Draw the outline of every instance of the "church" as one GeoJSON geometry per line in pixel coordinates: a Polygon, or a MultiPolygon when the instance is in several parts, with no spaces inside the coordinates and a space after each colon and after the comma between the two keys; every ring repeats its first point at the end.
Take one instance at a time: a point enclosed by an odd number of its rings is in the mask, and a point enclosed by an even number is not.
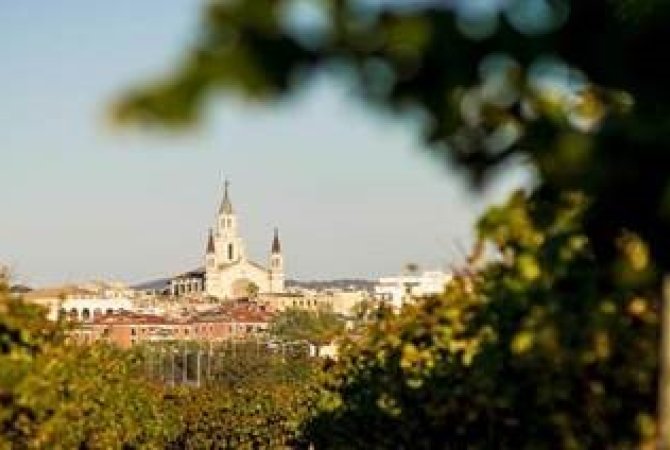
{"type": "Polygon", "coordinates": [[[207,295],[221,299],[231,299],[247,297],[251,294],[257,293],[264,294],[284,293],[284,265],[278,231],[275,227],[269,258],[269,269],[253,261],[247,255],[243,239],[239,236],[239,224],[229,194],[229,184],[226,180],[222,200],[217,214],[215,227],[210,228],[206,249],[204,275],[204,290],[207,295]]]}

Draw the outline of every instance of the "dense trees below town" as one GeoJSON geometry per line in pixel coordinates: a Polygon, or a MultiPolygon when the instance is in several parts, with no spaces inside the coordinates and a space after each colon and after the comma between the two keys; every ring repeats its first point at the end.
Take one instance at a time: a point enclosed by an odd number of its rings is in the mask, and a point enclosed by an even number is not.
{"type": "Polygon", "coordinates": [[[155,372],[147,371],[147,349],[129,352],[101,344],[85,346],[66,342],[67,330],[60,324],[47,321],[43,309],[9,297],[5,286],[0,286],[0,449],[43,448],[240,448],[282,448],[299,443],[301,424],[309,412],[314,394],[315,367],[302,355],[291,359],[260,351],[254,343],[242,344],[214,371],[212,379],[200,387],[185,385],[172,386],[158,379],[155,372]]]}
{"type": "Polygon", "coordinates": [[[345,327],[345,322],[334,313],[327,310],[311,311],[299,309],[288,309],[275,317],[270,326],[270,333],[282,342],[291,343],[304,343],[315,347],[317,354],[320,347],[331,343],[338,337],[343,335],[345,327]]]}
{"type": "Polygon", "coordinates": [[[292,385],[283,383],[265,384],[248,383],[233,389],[228,389],[215,386],[204,389],[178,389],[171,400],[171,407],[176,407],[181,413],[180,433],[168,444],[167,448],[175,449],[201,449],[214,448],[237,449],[254,449],[265,448],[274,449],[300,447],[304,445],[302,434],[303,422],[313,408],[315,397],[308,384],[292,385]]]}
{"type": "Polygon", "coordinates": [[[131,355],[110,347],[66,345],[64,331],[60,325],[47,321],[41,309],[9,298],[3,286],[0,295],[0,342],[2,346],[0,354],[0,448],[113,448],[122,443],[132,447],[156,447],[172,438],[178,430],[179,417],[176,410],[163,408],[160,390],[138,376],[137,360],[131,355]]]}

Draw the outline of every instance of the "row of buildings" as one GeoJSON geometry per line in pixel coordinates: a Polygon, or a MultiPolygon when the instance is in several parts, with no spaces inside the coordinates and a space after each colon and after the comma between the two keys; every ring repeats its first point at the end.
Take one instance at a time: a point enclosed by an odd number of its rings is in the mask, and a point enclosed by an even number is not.
{"type": "Polygon", "coordinates": [[[267,337],[270,321],[274,315],[270,312],[260,309],[257,305],[239,303],[219,307],[203,312],[198,312],[182,316],[170,316],[123,311],[112,315],[101,315],[85,322],[79,322],[73,332],[78,341],[85,343],[100,341],[111,343],[127,348],[143,343],[184,341],[207,342],[226,342],[245,341],[267,337]]]}

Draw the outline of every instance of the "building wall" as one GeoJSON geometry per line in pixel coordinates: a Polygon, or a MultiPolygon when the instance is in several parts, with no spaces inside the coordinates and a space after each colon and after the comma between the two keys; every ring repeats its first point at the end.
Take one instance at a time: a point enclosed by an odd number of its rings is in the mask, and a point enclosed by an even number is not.
{"type": "Polygon", "coordinates": [[[362,302],[370,299],[370,295],[365,291],[355,291],[351,292],[345,291],[347,292],[337,292],[327,293],[319,295],[320,299],[319,303],[327,303],[331,311],[337,314],[348,316],[354,314],[356,307],[362,302]]]}
{"type": "Polygon", "coordinates": [[[386,302],[396,309],[401,308],[403,304],[415,298],[424,296],[441,294],[444,290],[447,283],[451,281],[453,275],[439,271],[430,271],[417,275],[403,275],[392,277],[381,277],[375,287],[375,296],[380,300],[386,302]]]}
{"type": "MultiPolygon", "coordinates": [[[[219,271],[207,271],[207,294],[222,299],[232,299],[246,297],[246,293],[235,292],[236,288],[236,283],[240,283],[245,280],[254,284],[259,287],[259,292],[266,293],[271,291],[269,273],[265,270],[258,267],[246,261],[242,261],[219,271]]],[[[241,289],[237,288],[238,292],[241,289]]]]}
{"type": "Polygon", "coordinates": [[[268,309],[269,311],[278,312],[293,308],[316,311],[320,306],[316,297],[299,294],[271,294],[261,294],[258,298],[258,303],[268,309]]]}

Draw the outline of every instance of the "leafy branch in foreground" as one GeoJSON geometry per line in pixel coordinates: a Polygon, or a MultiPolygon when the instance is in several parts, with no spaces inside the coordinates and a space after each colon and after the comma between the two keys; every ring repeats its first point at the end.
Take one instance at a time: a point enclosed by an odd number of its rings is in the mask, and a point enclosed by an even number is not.
{"type": "MultiPolygon", "coordinates": [[[[587,205],[582,195],[565,194],[555,206],[532,201],[519,192],[505,206],[491,210],[480,222],[481,237],[496,244],[506,256],[474,275],[457,278],[442,296],[426,299],[404,308],[398,316],[390,314],[372,326],[366,335],[345,347],[340,360],[331,368],[320,412],[308,425],[308,435],[319,448],[391,448],[457,449],[606,448],[626,449],[652,446],[656,431],[655,410],[658,329],[657,300],[645,286],[629,284],[605,292],[599,287],[601,274],[593,262],[593,254],[580,222],[587,205]]],[[[624,247],[619,262],[635,271],[624,247]]]]}

